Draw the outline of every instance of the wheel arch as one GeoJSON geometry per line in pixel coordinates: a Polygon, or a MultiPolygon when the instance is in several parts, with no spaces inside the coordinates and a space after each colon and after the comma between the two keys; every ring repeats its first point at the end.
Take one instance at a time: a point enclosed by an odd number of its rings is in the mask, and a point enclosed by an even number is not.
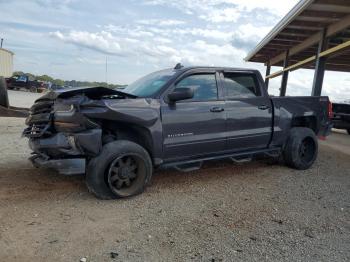
{"type": "Polygon", "coordinates": [[[151,132],[148,128],[134,124],[120,122],[110,121],[105,121],[102,125],[103,135],[111,135],[114,137],[107,142],[118,140],[127,140],[135,143],[143,147],[148,153],[153,161],[155,154],[154,144],[153,138],[151,132]]]}
{"type": "Polygon", "coordinates": [[[301,116],[293,117],[292,120],[291,124],[291,128],[296,127],[305,127],[310,129],[313,130],[316,135],[318,134],[319,130],[318,120],[317,120],[316,116],[312,115],[310,116],[301,116]]]}

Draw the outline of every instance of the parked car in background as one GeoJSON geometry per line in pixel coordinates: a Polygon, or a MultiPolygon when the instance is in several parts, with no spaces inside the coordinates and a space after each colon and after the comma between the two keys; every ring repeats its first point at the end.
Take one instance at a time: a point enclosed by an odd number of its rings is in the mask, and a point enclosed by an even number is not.
{"type": "Polygon", "coordinates": [[[344,102],[345,103],[334,103],[332,104],[333,108],[333,116],[332,121],[333,123],[333,127],[339,129],[345,129],[350,136],[350,100],[348,103],[344,102]]]}
{"type": "Polygon", "coordinates": [[[41,92],[45,90],[46,86],[44,82],[35,80],[33,77],[26,75],[16,75],[14,76],[6,79],[7,84],[7,88],[10,90],[23,89],[27,90],[31,92],[41,92]]]}
{"type": "Polygon", "coordinates": [[[173,69],[167,69],[150,74],[128,86],[122,91],[103,87],[68,89],[48,93],[35,102],[26,121],[27,127],[23,134],[28,138],[33,154],[30,159],[35,166],[53,168],[66,175],[86,173],[86,178],[88,189],[99,198],[106,199],[131,196],[142,192],[151,179],[154,168],[174,167],[179,170],[187,171],[199,168],[204,161],[225,158],[229,158],[236,162],[248,161],[258,154],[264,154],[270,156],[281,156],[289,167],[302,170],[311,167],[317,157],[318,151],[317,136],[325,137],[329,134],[331,126],[330,116],[332,112],[328,97],[269,97],[263,79],[257,70],[233,68],[205,67],[184,67],[178,65],[173,69]]]}

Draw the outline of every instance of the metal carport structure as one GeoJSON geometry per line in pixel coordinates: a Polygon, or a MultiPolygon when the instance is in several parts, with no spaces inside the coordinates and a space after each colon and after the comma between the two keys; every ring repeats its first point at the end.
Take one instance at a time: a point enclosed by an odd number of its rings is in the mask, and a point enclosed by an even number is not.
{"type": "Polygon", "coordinates": [[[270,32],[246,57],[245,61],[264,63],[267,67],[265,80],[267,85],[269,84],[269,79],[282,75],[280,95],[285,97],[289,72],[300,68],[309,69],[315,69],[313,84],[311,94],[317,96],[321,94],[325,70],[346,72],[350,72],[350,0],[301,0],[270,32]],[[279,66],[284,68],[276,72],[270,73],[271,66],[279,66]]]}

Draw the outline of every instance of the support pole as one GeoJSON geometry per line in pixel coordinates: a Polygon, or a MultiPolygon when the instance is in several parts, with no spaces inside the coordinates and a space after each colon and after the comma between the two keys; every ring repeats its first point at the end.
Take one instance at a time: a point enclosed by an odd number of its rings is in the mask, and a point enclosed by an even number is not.
{"type": "Polygon", "coordinates": [[[328,40],[326,37],[327,30],[325,29],[324,28],[318,47],[316,58],[315,70],[312,88],[312,92],[311,95],[314,96],[320,96],[322,92],[322,89],[325,71],[325,66],[327,57],[320,57],[320,53],[324,51],[327,48],[328,44],[328,40]]]}
{"type": "MultiPolygon", "coordinates": [[[[286,95],[286,91],[288,80],[289,71],[284,71],[282,77],[281,85],[280,90],[280,96],[284,96],[286,95]]],[[[287,50],[285,56],[284,63],[283,67],[286,68],[288,67],[289,59],[289,50],[287,50]]]]}
{"type": "MultiPolygon", "coordinates": [[[[269,62],[267,62],[266,67],[266,76],[269,76],[270,74],[271,66],[269,62]]],[[[265,83],[266,89],[268,89],[269,83],[269,78],[265,78],[265,83]]]]}

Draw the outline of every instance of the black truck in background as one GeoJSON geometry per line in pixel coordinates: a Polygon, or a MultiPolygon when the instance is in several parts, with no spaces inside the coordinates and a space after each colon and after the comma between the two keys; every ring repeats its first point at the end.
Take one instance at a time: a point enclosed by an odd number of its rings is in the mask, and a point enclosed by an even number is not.
{"type": "Polygon", "coordinates": [[[317,136],[328,136],[331,126],[330,116],[332,112],[328,97],[269,97],[262,78],[257,70],[211,67],[183,67],[179,64],[173,69],[168,69],[152,73],[131,84],[122,91],[101,87],[64,90],[51,92],[38,99],[32,107],[26,122],[28,126],[23,133],[29,140],[29,145],[34,153],[30,159],[35,166],[53,168],[66,175],[86,173],[86,180],[89,190],[99,198],[107,199],[131,196],[142,192],[151,179],[154,168],[174,167],[186,171],[201,167],[203,161],[230,157],[235,163],[252,159],[256,155],[282,156],[287,166],[301,170],[309,168],[317,158],[318,146],[317,136]]]}
{"type": "Polygon", "coordinates": [[[11,77],[6,79],[7,89],[11,90],[22,89],[29,90],[27,91],[34,92],[41,92],[46,88],[44,82],[39,81],[34,79],[33,77],[26,75],[15,75],[11,77]]]}
{"type": "Polygon", "coordinates": [[[332,120],[333,124],[333,127],[339,129],[345,129],[350,136],[350,100],[349,103],[332,103],[333,111],[333,116],[332,120]]]}

